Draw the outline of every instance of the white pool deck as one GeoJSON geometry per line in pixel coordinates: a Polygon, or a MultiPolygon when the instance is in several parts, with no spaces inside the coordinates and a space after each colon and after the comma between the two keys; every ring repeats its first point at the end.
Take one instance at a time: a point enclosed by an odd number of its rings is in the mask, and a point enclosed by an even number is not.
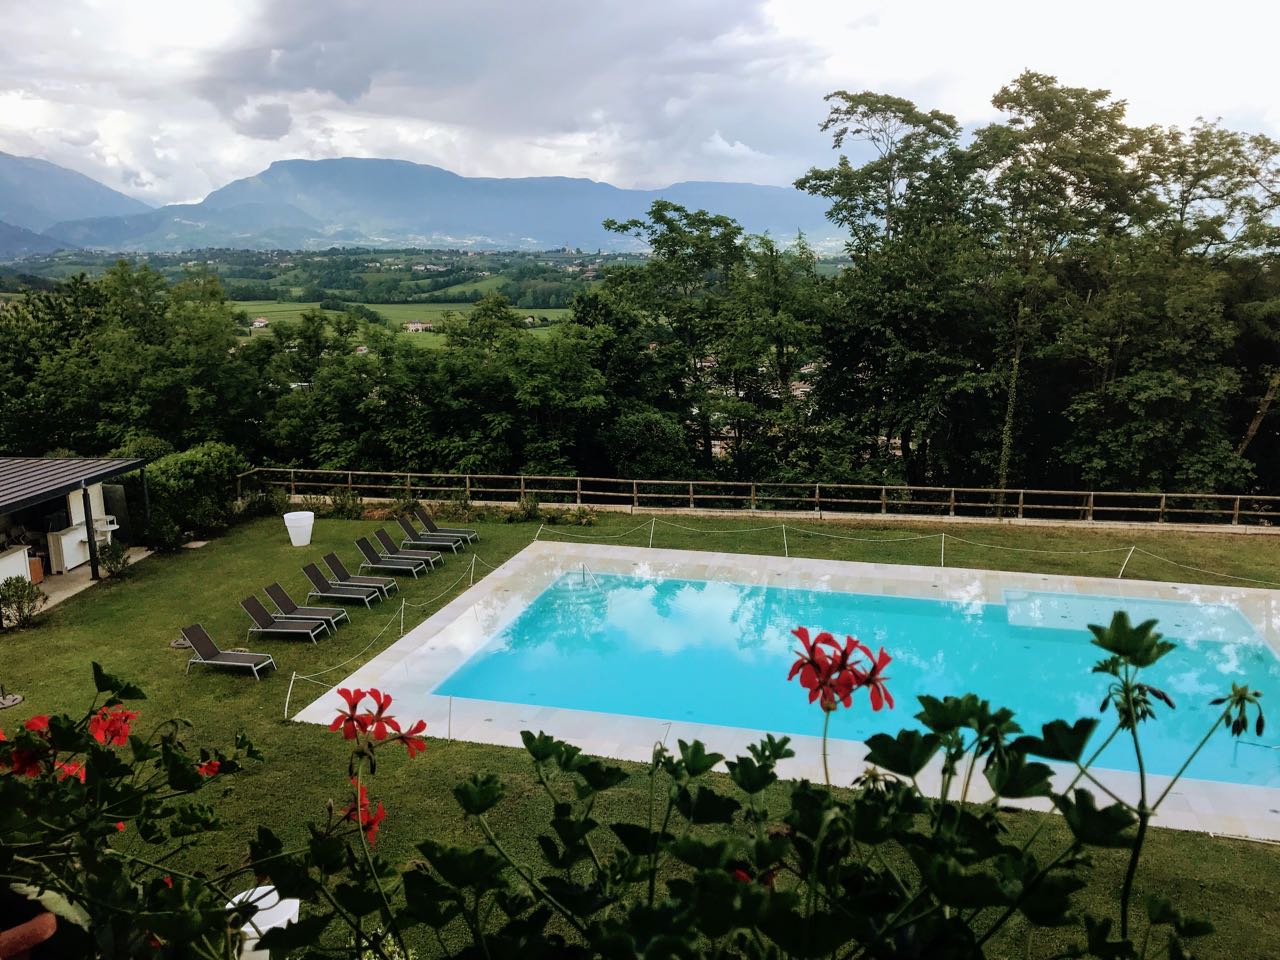
{"type": "MultiPolygon", "coordinates": [[[[599,756],[646,763],[655,744],[700,739],[711,749],[733,758],[769,732],[654,717],[650,719],[593,712],[432,695],[430,691],[515,618],[551,583],[565,573],[578,571],[730,581],[738,583],[977,602],[1003,603],[1006,590],[1028,590],[1227,604],[1237,607],[1274,651],[1280,652],[1280,591],[1261,589],[823,560],[541,541],[530,545],[334,686],[386,689],[396,696],[396,714],[403,719],[426,719],[430,736],[520,748],[522,730],[543,730],[599,756]]],[[[1175,786],[1154,820],[1157,826],[1280,842],[1280,787],[1241,785],[1184,778],[1175,786]]],[[[821,737],[791,736],[797,756],[781,764],[782,776],[822,781],[821,737]]],[[[833,782],[848,784],[866,769],[864,745],[850,741],[831,741],[830,760],[833,782]]],[[[332,688],[296,715],[296,721],[328,724],[342,703],[332,688]]],[[[1092,771],[1109,790],[1136,802],[1138,777],[1133,773],[1101,769],[1092,771]]],[[[936,792],[941,783],[937,759],[919,778],[923,789],[936,792]]],[[[1170,780],[1150,775],[1149,792],[1158,797],[1170,780]]],[[[984,800],[985,780],[975,777],[970,799],[984,800]]],[[[1069,781],[1073,772],[1064,766],[1057,774],[1059,789],[1069,781]]],[[[900,726],[914,726],[911,711],[904,712],[900,726]]],[[[1110,801],[1093,785],[1086,783],[1102,804],[1110,801]]],[[[1273,753],[1254,747],[1274,765],[1273,753]]]]}

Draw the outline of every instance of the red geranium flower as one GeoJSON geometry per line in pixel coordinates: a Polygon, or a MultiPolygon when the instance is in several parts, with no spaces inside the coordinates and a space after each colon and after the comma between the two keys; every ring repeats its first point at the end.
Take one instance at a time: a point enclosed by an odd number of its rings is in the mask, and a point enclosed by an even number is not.
{"type": "Polygon", "coordinates": [[[789,681],[798,675],[802,686],[809,691],[809,702],[819,701],[822,709],[829,712],[835,710],[838,702],[850,708],[852,694],[858,684],[858,675],[851,665],[851,660],[860,652],[865,650],[859,642],[850,636],[842,647],[828,631],[810,640],[808,628],[798,627],[792,632],[801,642],[803,649],[797,652],[797,658],[788,676],[789,681]]]}
{"type": "Polygon", "coordinates": [[[18,776],[37,777],[41,771],[39,755],[31,751],[20,749],[14,749],[11,755],[10,762],[13,774],[18,776]]]}
{"type": "Polygon", "coordinates": [[[70,777],[75,777],[84,784],[86,775],[84,765],[78,762],[72,761],[64,762],[60,761],[55,764],[55,768],[59,773],[60,780],[70,777]]]}
{"type": "Polygon", "coordinates": [[[199,764],[196,768],[197,772],[203,777],[211,777],[217,774],[220,768],[220,762],[215,759],[199,764]]]}
{"type": "Polygon", "coordinates": [[[373,713],[366,712],[363,716],[364,728],[370,730],[375,740],[382,740],[386,738],[389,730],[399,733],[401,728],[395,718],[385,712],[394,698],[389,694],[384,694],[376,688],[370,688],[369,695],[378,709],[373,713]]]}
{"type": "Polygon", "coordinates": [[[115,827],[118,832],[124,832],[126,829],[126,825],[124,821],[116,821],[115,827]]]}
{"type": "Polygon", "coordinates": [[[89,721],[89,731],[98,743],[119,746],[127,743],[131,722],[137,718],[137,712],[121,708],[114,709],[105,706],[89,721]]]}
{"type": "Polygon", "coordinates": [[[347,711],[339,711],[337,716],[331,723],[329,729],[334,732],[341,729],[344,739],[350,740],[354,739],[368,727],[367,719],[368,714],[360,715],[357,711],[358,706],[365,696],[365,691],[359,688],[352,690],[345,688],[339,688],[337,692],[347,702],[347,711]]]}
{"type": "MultiPolygon", "coordinates": [[[[869,687],[871,704],[873,711],[879,711],[885,704],[890,708],[894,708],[894,700],[886,685],[887,678],[883,672],[892,659],[890,655],[881,647],[878,654],[872,662],[870,670],[860,675],[859,680],[859,686],[869,687]]],[[[867,654],[871,655],[868,647],[867,654]]]]}
{"type": "Polygon", "coordinates": [[[404,744],[410,759],[426,749],[426,739],[421,735],[427,726],[424,720],[419,720],[401,735],[401,740],[404,744]]]}
{"type": "Polygon", "coordinates": [[[170,875],[166,875],[161,879],[167,887],[172,888],[173,886],[173,880],[170,875]]]}
{"type": "Polygon", "coordinates": [[[356,779],[352,777],[351,784],[357,787],[357,802],[347,809],[344,813],[344,818],[357,823],[364,832],[371,847],[376,841],[376,836],[381,823],[385,817],[386,813],[383,803],[379,802],[376,811],[371,811],[367,788],[356,779]]]}
{"type": "Polygon", "coordinates": [[[48,715],[38,715],[32,717],[26,721],[24,725],[26,730],[38,733],[48,731],[48,715]]]}

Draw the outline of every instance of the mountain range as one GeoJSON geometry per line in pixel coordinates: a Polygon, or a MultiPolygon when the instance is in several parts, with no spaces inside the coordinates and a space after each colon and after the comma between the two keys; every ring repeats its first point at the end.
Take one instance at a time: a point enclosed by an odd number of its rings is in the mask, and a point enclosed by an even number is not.
{"type": "Polygon", "coordinates": [[[587,179],[559,177],[503,178],[465,177],[434,166],[399,160],[359,158],[277,161],[259,174],[231,182],[196,203],[151,207],[68,170],[43,161],[0,154],[0,222],[39,234],[38,241],[22,235],[8,245],[0,231],[0,258],[39,252],[39,244],[113,251],[172,251],[209,247],[313,249],[341,246],[542,249],[562,246],[626,250],[637,245],[632,239],[604,230],[602,220],[638,218],[658,198],[733,217],[750,233],[767,233],[784,240],[802,231],[819,245],[836,233],[825,217],[826,203],[792,188],[716,181],[685,182],[654,190],[623,189],[587,179]]]}

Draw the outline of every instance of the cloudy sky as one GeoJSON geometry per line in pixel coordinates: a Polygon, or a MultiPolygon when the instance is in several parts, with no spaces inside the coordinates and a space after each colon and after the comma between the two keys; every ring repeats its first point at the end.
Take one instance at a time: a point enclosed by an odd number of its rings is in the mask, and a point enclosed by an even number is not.
{"type": "Polygon", "coordinates": [[[822,95],[834,89],[876,89],[947,110],[971,127],[994,117],[989,96],[1025,68],[1051,73],[1073,85],[1109,88],[1129,101],[1134,122],[1187,124],[1203,114],[1243,129],[1280,136],[1280,112],[1270,50],[1280,25],[1280,6],[1250,0],[1199,3],[1078,0],[1070,5],[996,0],[644,0],[486,0],[413,2],[336,0],[157,0],[0,0],[0,150],[61,163],[151,203],[191,200],[279,159],[348,156],[395,157],[436,164],[470,176],[570,175],[647,188],[689,178],[788,183],[810,166],[830,162],[830,145],[816,129],[824,114],[822,95]]]}

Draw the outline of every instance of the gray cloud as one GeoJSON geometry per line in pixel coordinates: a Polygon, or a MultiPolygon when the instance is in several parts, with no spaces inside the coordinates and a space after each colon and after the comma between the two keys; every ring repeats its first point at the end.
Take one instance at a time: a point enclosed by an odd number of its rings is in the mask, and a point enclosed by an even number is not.
{"type": "Polygon", "coordinates": [[[232,111],[230,115],[231,124],[238,133],[258,139],[271,140],[278,140],[286,135],[292,128],[293,118],[289,105],[282,102],[270,102],[253,105],[244,105],[232,111]]]}

